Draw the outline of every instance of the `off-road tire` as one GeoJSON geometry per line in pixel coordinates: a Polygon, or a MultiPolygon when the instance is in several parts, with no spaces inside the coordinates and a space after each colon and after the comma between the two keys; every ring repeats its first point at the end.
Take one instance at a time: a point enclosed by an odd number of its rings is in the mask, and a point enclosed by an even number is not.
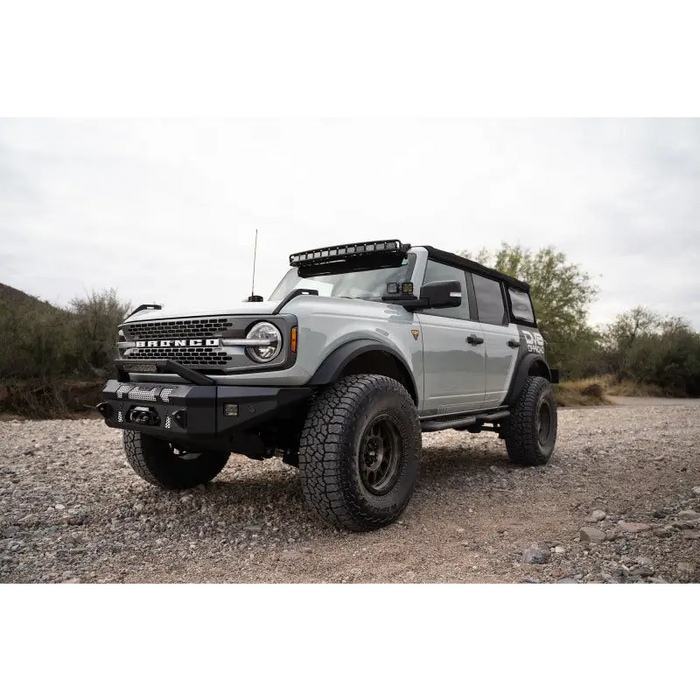
{"type": "Polygon", "coordinates": [[[528,378],[515,404],[511,410],[511,415],[505,437],[506,448],[511,461],[517,465],[528,466],[544,465],[548,462],[554,450],[557,432],[557,412],[555,396],[550,382],[542,377],[534,376],[528,378]],[[540,430],[544,420],[549,421],[546,431],[540,430]]]}
{"type": "Polygon", "coordinates": [[[128,462],[139,477],[152,484],[168,490],[185,490],[209,482],[220,473],[228,461],[229,453],[210,451],[194,454],[178,455],[168,442],[137,431],[125,431],[123,437],[125,451],[128,462]]]}
{"type": "Polygon", "coordinates": [[[345,377],[327,388],[315,398],[307,416],[300,440],[299,463],[302,488],[307,504],[322,519],[335,526],[355,531],[369,531],[388,525],[399,517],[410,501],[419,473],[421,445],[421,432],[416,406],[406,389],[397,381],[384,376],[363,374],[345,377]],[[378,481],[375,487],[367,484],[385,468],[385,463],[394,465],[389,473],[387,466],[384,488],[378,481]]]}

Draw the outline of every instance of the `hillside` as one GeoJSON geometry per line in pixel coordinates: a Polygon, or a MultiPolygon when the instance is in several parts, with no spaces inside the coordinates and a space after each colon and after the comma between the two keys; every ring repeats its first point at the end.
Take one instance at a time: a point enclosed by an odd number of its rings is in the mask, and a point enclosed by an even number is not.
{"type": "Polygon", "coordinates": [[[46,310],[50,309],[59,310],[50,304],[13,287],[0,283],[0,303],[4,303],[10,306],[15,307],[19,306],[32,307],[39,309],[46,310]]]}

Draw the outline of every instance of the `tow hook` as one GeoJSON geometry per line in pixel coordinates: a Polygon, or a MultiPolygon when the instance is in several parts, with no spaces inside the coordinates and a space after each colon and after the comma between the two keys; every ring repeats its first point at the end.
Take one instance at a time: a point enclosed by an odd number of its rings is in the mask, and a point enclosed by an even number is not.
{"type": "Polygon", "coordinates": [[[96,406],[96,410],[106,419],[111,418],[114,412],[112,407],[106,402],[102,402],[96,406]]]}

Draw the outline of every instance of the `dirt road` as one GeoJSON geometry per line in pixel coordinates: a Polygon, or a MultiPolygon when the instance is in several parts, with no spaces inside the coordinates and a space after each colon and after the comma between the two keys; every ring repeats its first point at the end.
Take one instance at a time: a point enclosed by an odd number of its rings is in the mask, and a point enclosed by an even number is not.
{"type": "Polygon", "coordinates": [[[639,408],[653,406],[675,406],[700,407],[700,399],[674,398],[640,397],[631,397],[615,396],[609,398],[613,403],[618,405],[639,408]]]}
{"type": "Polygon", "coordinates": [[[418,489],[401,522],[376,533],[362,534],[339,532],[314,520],[303,503],[296,471],[276,460],[262,463],[234,457],[213,484],[185,493],[163,493],[139,480],[124,461],[120,434],[93,420],[0,423],[0,582],[553,582],[562,579],[585,582],[699,581],[700,569],[700,431],[700,403],[646,405],[626,401],[624,406],[560,411],[560,435],[554,459],[546,468],[513,468],[496,436],[448,432],[424,436],[424,452],[418,489]],[[607,539],[599,545],[579,541],[582,527],[595,528],[607,539]],[[523,564],[523,552],[535,546],[539,564],[523,564]]]}

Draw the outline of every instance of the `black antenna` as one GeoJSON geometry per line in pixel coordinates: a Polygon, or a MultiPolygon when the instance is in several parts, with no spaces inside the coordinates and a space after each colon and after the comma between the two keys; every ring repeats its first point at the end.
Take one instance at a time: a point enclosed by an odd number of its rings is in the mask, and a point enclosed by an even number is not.
{"type": "Polygon", "coordinates": [[[263,297],[255,295],[255,284],[256,266],[257,258],[258,236],[258,231],[256,228],[254,249],[253,270],[252,276],[251,295],[248,299],[248,302],[260,302],[264,301],[263,297]]]}

